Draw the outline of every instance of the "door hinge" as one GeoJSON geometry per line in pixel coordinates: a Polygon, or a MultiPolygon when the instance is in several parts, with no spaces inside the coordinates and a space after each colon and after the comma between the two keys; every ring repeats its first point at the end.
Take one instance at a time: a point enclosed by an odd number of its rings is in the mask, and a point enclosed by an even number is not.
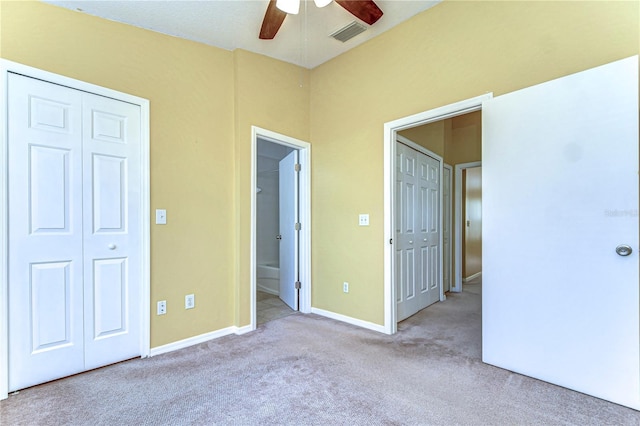
{"type": "Polygon", "coordinates": [[[294,228],[297,231],[301,230],[301,223],[295,223],[294,228]]]}
{"type": "Polygon", "coordinates": [[[295,285],[295,289],[300,289],[301,287],[301,282],[299,281],[297,281],[293,284],[295,285]]]}
{"type": "Polygon", "coordinates": [[[393,240],[392,237],[389,241],[389,244],[393,244],[393,240]]]}
{"type": "Polygon", "coordinates": [[[294,168],[296,172],[300,172],[301,170],[301,164],[297,163],[294,166],[294,168]]]}

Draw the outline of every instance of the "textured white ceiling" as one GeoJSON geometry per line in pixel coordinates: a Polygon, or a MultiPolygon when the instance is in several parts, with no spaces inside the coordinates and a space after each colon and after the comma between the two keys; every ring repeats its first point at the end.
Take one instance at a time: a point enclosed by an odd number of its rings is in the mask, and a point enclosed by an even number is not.
{"type": "Polygon", "coordinates": [[[240,48],[306,67],[313,68],[437,4],[441,1],[399,0],[375,1],[384,13],[380,20],[363,33],[344,43],[335,40],[328,35],[355,20],[360,21],[334,2],[319,10],[311,0],[302,0],[299,15],[288,15],[274,40],[259,40],[258,35],[268,0],[116,0],[112,1],[96,0],[75,0],[69,1],[43,0],[51,4],[116,21],[230,50],[240,48]]]}

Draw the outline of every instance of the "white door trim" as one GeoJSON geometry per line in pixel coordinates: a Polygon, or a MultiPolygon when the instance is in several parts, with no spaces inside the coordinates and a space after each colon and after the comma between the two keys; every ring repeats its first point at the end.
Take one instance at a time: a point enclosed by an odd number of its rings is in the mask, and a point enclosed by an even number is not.
{"type": "MultiPolygon", "coordinates": [[[[453,199],[452,195],[453,191],[453,187],[452,183],[453,179],[453,167],[447,163],[443,163],[442,185],[444,189],[444,182],[445,184],[444,175],[444,169],[449,170],[449,199],[448,206],[449,216],[452,213],[453,199]]],[[[449,245],[449,253],[446,254],[449,259],[448,273],[450,284],[449,291],[453,291],[452,268],[452,237],[451,218],[448,219],[450,220],[449,227],[449,232],[445,235],[448,237],[449,245]]],[[[445,236],[444,225],[445,216],[444,218],[444,192],[443,190],[442,198],[443,202],[442,211],[442,225],[443,241],[445,236]]],[[[444,273],[445,261],[444,243],[443,245],[443,256],[442,260],[443,274],[443,280],[442,284],[444,292],[444,273]]]]}
{"type": "Polygon", "coordinates": [[[0,137],[0,160],[3,170],[0,174],[0,198],[1,202],[0,215],[0,332],[0,391],[0,400],[8,397],[8,303],[8,198],[8,173],[7,160],[8,144],[7,123],[8,75],[14,73],[30,77],[140,106],[141,112],[141,158],[140,162],[141,178],[141,199],[142,207],[140,212],[142,227],[140,236],[142,241],[141,265],[142,293],[140,312],[142,328],[140,348],[142,358],[149,356],[150,348],[150,197],[149,130],[149,101],[145,99],[49,72],[0,58],[0,127],[2,131],[0,137]]]}
{"type": "Polygon", "coordinates": [[[394,334],[397,330],[394,276],[393,248],[391,243],[394,233],[394,225],[395,221],[393,192],[395,185],[395,163],[396,153],[395,144],[398,131],[422,125],[479,110],[481,109],[482,102],[493,97],[492,92],[483,95],[444,106],[388,122],[384,124],[384,254],[384,329],[387,334],[394,334]]]}
{"type": "Polygon", "coordinates": [[[251,318],[250,329],[255,330],[257,325],[256,314],[256,270],[257,256],[256,252],[257,240],[256,234],[257,228],[256,214],[257,210],[257,146],[258,138],[282,145],[294,148],[299,150],[299,162],[301,166],[299,188],[299,218],[301,225],[299,245],[299,273],[301,284],[299,302],[299,310],[303,313],[311,313],[311,145],[307,142],[252,125],[251,154],[251,229],[250,278],[250,304],[251,318]]]}
{"type": "Polygon", "coordinates": [[[482,164],[480,160],[476,162],[462,163],[455,165],[455,248],[455,283],[451,290],[453,292],[462,292],[462,285],[463,281],[462,272],[462,232],[464,219],[462,217],[462,205],[463,199],[462,176],[463,170],[471,168],[480,167],[482,164]]]}

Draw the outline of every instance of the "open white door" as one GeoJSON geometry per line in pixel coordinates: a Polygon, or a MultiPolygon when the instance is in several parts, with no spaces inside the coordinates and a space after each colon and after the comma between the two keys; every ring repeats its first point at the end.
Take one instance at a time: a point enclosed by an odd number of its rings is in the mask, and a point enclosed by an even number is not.
{"type": "Polygon", "coordinates": [[[492,99],[483,103],[483,360],[488,363],[640,410],[639,250],[638,238],[638,57],[633,57],[492,99]],[[630,254],[624,250],[626,245],[633,250],[630,254]]]}
{"type": "Polygon", "coordinates": [[[298,310],[298,289],[296,285],[298,281],[299,231],[295,229],[298,222],[298,173],[296,165],[298,164],[298,151],[294,150],[279,162],[279,208],[280,242],[279,254],[280,270],[280,298],[294,310],[298,310]]]}

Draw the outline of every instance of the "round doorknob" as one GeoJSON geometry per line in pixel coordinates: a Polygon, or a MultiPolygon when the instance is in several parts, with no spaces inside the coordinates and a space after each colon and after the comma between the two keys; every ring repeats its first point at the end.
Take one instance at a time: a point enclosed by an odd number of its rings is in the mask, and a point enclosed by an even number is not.
{"type": "Polygon", "coordinates": [[[632,249],[629,245],[623,244],[616,247],[616,253],[621,256],[628,256],[632,253],[632,249]]]}
{"type": "Polygon", "coordinates": [[[429,240],[426,238],[424,238],[423,241],[426,242],[429,240]]]}
{"type": "Polygon", "coordinates": [[[413,240],[411,240],[410,239],[409,244],[413,244],[413,240]]]}
{"type": "Polygon", "coordinates": [[[109,250],[113,250],[116,249],[116,245],[114,244],[109,244],[108,247],[109,250]]]}

